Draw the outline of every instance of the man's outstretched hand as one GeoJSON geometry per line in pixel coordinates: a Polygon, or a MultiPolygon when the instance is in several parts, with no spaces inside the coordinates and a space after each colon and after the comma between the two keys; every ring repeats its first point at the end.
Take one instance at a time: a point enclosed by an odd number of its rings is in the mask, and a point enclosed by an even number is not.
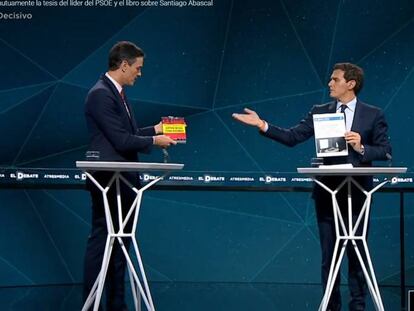
{"type": "Polygon", "coordinates": [[[256,112],[247,108],[243,108],[245,113],[234,113],[232,114],[233,118],[244,124],[257,127],[262,130],[266,124],[264,120],[260,119],[260,118],[256,112]]]}

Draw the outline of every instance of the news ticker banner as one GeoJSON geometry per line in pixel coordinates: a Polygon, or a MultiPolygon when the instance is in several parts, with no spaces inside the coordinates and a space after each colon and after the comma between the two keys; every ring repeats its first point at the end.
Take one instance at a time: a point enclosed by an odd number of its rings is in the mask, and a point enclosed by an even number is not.
{"type": "MultiPolygon", "coordinates": [[[[156,185],[167,186],[201,186],[236,187],[312,187],[312,179],[302,174],[294,173],[266,172],[262,173],[258,172],[221,172],[179,171],[167,176],[156,185]]],[[[28,186],[39,187],[57,186],[61,187],[82,186],[85,182],[86,176],[83,171],[76,169],[67,169],[19,168],[0,168],[0,187],[28,186]]],[[[387,187],[410,188],[414,188],[414,174],[406,174],[396,177],[391,177],[391,183],[387,183],[387,187]]],[[[141,183],[145,184],[159,177],[159,174],[142,172],[140,176],[141,183]]],[[[378,176],[373,179],[375,184],[383,181],[386,177],[378,176]]]]}
{"type": "Polygon", "coordinates": [[[143,8],[144,9],[153,7],[168,8],[192,8],[209,8],[214,6],[214,0],[0,0],[0,6],[3,10],[0,11],[0,20],[8,21],[28,21],[35,19],[44,18],[44,16],[40,14],[39,9],[53,9],[72,8],[81,9],[85,8],[104,9],[112,8],[117,13],[123,9],[143,8]]]}

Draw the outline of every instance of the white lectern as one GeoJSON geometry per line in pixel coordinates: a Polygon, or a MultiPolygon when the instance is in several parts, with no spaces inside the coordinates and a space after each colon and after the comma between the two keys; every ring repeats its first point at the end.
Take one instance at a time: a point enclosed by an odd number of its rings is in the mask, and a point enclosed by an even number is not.
{"type": "Polygon", "coordinates": [[[357,176],[364,176],[381,175],[393,176],[407,172],[407,168],[401,167],[366,167],[344,168],[325,167],[321,168],[297,168],[298,173],[309,174],[316,183],[331,194],[335,227],[336,239],[333,255],[325,292],[319,307],[319,311],[326,311],[333,288],[348,242],[350,240],[359,260],[371,295],[373,299],[376,310],[384,311],[384,308],[366,241],[366,237],[371,204],[372,194],[391,180],[388,179],[378,184],[371,191],[367,191],[352,177],[357,176]],[[352,219],[352,200],[351,185],[354,184],[366,197],[365,201],[354,225],[352,219]],[[336,195],[339,190],[347,184],[348,222],[348,228],[346,228],[337,200],[336,195]],[[331,189],[316,178],[319,176],[342,176],[345,178],[335,190],[331,189]],[[363,246],[360,252],[356,242],[357,240],[361,241],[363,246]],[[361,225],[363,229],[361,235],[357,235],[357,230],[361,225]],[[366,265],[361,254],[362,250],[366,257],[368,268],[366,265]],[[343,240],[342,247],[340,245],[343,240]]]}
{"type": "Polygon", "coordinates": [[[156,163],[124,162],[83,161],[77,161],[76,166],[81,169],[85,170],[86,175],[96,186],[102,192],[108,233],[100,272],[81,311],[87,311],[94,304],[93,311],[98,311],[99,306],[103,290],[108,267],[115,239],[117,239],[126,258],[133,297],[136,310],[140,310],[140,298],[142,297],[148,311],[155,311],[155,310],[136,239],[136,231],[138,218],[143,192],[162,179],[170,172],[176,170],[181,170],[184,164],[156,163]],[[162,176],[156,178],[141,188],[139,190],[120,174],[127,171],[155,171],[162,172],[162,176]],[[131,188],[136,193],[136,197],[128,211],[127,215],[122,215],[122,209],[120,185],[121,181],[131,188]],[[119,225],[119,230],[115,232],[108,201],[107,194],[112,185],[116,187],[117,206],[119,225]],[[139,271],[142,281],[142,285],[133,263],[123,242],[123,238],[131,238],[139,267],[139,271]],[[107,185],[101,185],[90,173],[94,171],[107,171],[114,173],[107,185]],[[133,224],[130,232],[124,232],[125,227],[131,217],[133,217],[133,224]]]}

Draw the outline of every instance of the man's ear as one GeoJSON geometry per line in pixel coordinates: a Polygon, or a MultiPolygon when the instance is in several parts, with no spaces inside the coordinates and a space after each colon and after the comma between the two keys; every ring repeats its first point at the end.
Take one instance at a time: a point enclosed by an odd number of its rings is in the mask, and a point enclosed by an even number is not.
{"type": "Polygon", "coordinates": [[[121,63],[120,68],[122,72],[125,72],[128,64],[126,60],[123,60],[121,63]]]}

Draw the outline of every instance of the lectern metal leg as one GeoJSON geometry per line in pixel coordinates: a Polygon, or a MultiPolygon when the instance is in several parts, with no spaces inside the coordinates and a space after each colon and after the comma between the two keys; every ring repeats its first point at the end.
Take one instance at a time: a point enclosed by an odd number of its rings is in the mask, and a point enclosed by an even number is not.
{"type": "Polygon", "coordinates": [[[335,243],[335,246],[333,255],[330,269],[326,287],[324,295],[322,301],[320,305],[319,310],[326,310],[328,306],[330,297],[332,293],[335,282],[338,275],[340,266],[346,249],[347,241],[344,242],[341,248],[341,250],[338,259],[336,260],[339,247],[340,241],[338,238],[335,243]]]}
{"type": "Polygon", "coordinates": [[[82,311],[86,311],[89,309],[93,302],[96,296],[96,290],[98,285],[99,279],[99,273],[97,278],[88,296],[82,309],[82,311]]]}
{"type": "Polygon", "coordinates": [[[101,269],[94,284],[82,309],[82,311],[88,311],[92,304],[94,304],[93,311],[98,311],[100,301],[102,294],[106,276],[106,274],[109,264],[110,258],[113,248],[114,238],[109,236],[107,238],[101,269]]]}
{"type": "Polygon", "coordinates": [[[138,219],[143,192],[157,182],[161,180],[165,175],[157,178],[146,185],[139,190],[134,186],[117,171],[104,189],[92,175],[87,172],[85,173],[91,180],[102,192],[108,232],[101,269],[81,311],[88,311],[93,304],[93,311],[98,311],[99,306],[103,291],[107,272],[115,239],[119,242],[121,248],[126,259],[133,297],[136,311],[141,311],[141,296],[148,311],[155,311],[155,309],[141,257],[135,236],[136,232],[138,219]],[[122,205],[120,185],[121,180],[136,193],[136,197],[125,216],[122,212],[122,205]],[[114,231],[113,223],[108,201],[107,193],[115,181],[116,193],[118,224],[119,228],[118,233],[114,231]],[[131,239],[138,264],[143,286],[141,285],[141,281],[127,250],[123,242],[122,238],[127,238],[131,239]],[[131,231],[126,233],[124,231],[134,212],[133,222],[131,231]]]}
{"type": "Polygon", "coordinates": [[[374,290],[376,294],[377,300],[377,305],[376,303],[377,310],[384,310],[384,308],[379,289],[378,285],[374,271],[372,262],[368,247],[366,241],[367,240],[363,240],[363,245],[367,259],[367,261],[369,269],[369,273],[372,277],[373,282],[372,282],[374,286],[374,290]]]}
{"type": "Polygon", "coordinates": [[[332,190],[315,178],[314,181],[332,195],[332,201],[336,236],[336,240],[334,249],[328,278],[324,295],[318,310],[323,311],[327,310],[330,298],[348,242],[350,241],[360,263],[367,283],[368,288],[373,299],[376,310],[380,311],[384,311],[384,308],[369,251],[366,239],[372,194],[389,181],[384,181],[369,192],[363,189],[353,177],[346,177],[342,183],[334,190],[332,190]],[[354,184],[358,189],[366,195],[366,199],[358,216],[355,224],[353,225],[351,191],[351,184],[354,184]],[[345,225],[336,199],[336,195],[345,184],[347,184],[348,222],[348,229],[345,225]],[[366,264],[356,241],[361,241],[363,246],[362,250],[365,254],[366,264]],[[358,234],[358,227],[363,226],[362,234],[358,234]],[[343,242],[339,256],[337,256],[341,241],[343,242]],[[342,232],[338,229],[341,228],[342,232]]]}
{"type": "MultiPolygon", "coordinates": [[[[378,310],[383,311],[382,303],[381,298],[379,292],[378,286],[376,283],[375,275],[372,273],[373,271],[368,272],[366,265],[363,259],[355,240],[353,240],[352,243],[358,259],[361,265],[367,284],[369,290],[374,302],[374,306],[375,306],[377,311],[378,310]]],[[[366,249],[364,245],[364,250],[366,255],[367,261],[370,261],[369,254],[367,251],[367,247],[366,249]]]]}
{"type": "MultiPolygon", "coordinates": [[[[122,245],[122,250],[124,253],[130,272],[132,275],[137,287],[138,287],[139,291],[141,294],[147,309],[151,311],[154,310],[147,297],[147,295],[142,286],[137,273],[135,269],[131,259],[125,247],[123,246],[122,245]]],[[[120,239],[119,236],[118,239],[120,239]]]]}
{"type": "Polygon", "coordinates": [[[131,289],[133,297],[135,309],[138,310],[138,306],[140,303],[140,301],[138,299],[139,291],[138,293],[138,288],[136,288],[133,276],[131,272],[131,270],[128,265],[128,274],[130,282],[131,289]]]}
{"type": "Polygon", "coordinates": [[[144,269],[143,263],[141,257],[136,239],[133,236],[132,240],[136,254],[139,266],[143,281],[147,296],[150,304],[152,308],[152,311],[155,311],[155,309],[152,298],[148,283],[144,269]]]}
{"type": "Polygon", "coordinates": [[[99,276],[98,275],[99,280],[96,294],[94,306],[93,311],[98,311],[101,298],[103,291],[105,281],[108,268],[112,251],[113,248],[114,238],[108,236],[105,248],[104,256],[101,270],[99,276]]]}

